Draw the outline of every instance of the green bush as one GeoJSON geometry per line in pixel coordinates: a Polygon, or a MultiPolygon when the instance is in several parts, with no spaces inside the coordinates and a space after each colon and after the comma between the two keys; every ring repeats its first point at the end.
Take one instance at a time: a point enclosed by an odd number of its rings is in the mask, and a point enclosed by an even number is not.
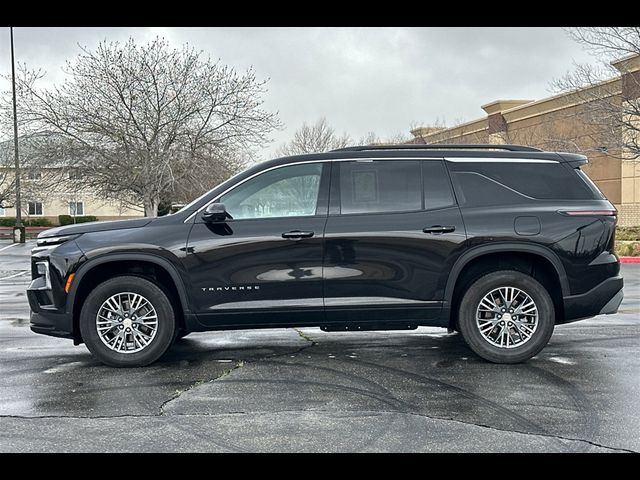
{"type": "Polygon", "coordinates": [[[40,227],[50,227],[54,225],[46,218],[33,218],[28,220],[24,221],[25,226],[40,227]]]}
{"type": "Polygon", "coordinates": [[[626,227],[620,226],[616,226],[616,240],[625,241],[640,241],[640,226],[626,227]]]}
{"type": "MultiPolygon", "coordinates": [[[[41,227],[49,227],[54,225],[46,218],[33,218],[29,219],[24,219],[22,222],[24,226],[41,227]]],[[[11,227],[15,226],[16,221],[15,217],[2,217],[0,220],[0,226],[7,227],[11,227]]]]}
{"type": "Polygon", "coordinates": [[[82,223],[98,221],[98,219],[96,216],[90,215],[86,215],[88,216],[84,216],[76,217],[76,223],[82,223]]]}
{"type": "Polygon", "coordinates": [[[616,241],[615,248],[615,253],[619,256],[638,256],[640,253],[640,242],[628,241],[616,241]]]}
{"type": "Polygon", "coordinates": [[[81,216],[75,217],[75,222],[73,217],[69,215],[59,215],[58,217],[60,225],[68,225],[76,223],[83,223],[96,221],[99,219],[95,216],[90,215],[86,216],[81,216]]]}
{"type": "Polygon", "coordinates": [[[66,225],[73,224],[73,217],[72,217],[69,215],[59,215],[58,218],[59,221],[59,225],[63,226],[66,225]]]}

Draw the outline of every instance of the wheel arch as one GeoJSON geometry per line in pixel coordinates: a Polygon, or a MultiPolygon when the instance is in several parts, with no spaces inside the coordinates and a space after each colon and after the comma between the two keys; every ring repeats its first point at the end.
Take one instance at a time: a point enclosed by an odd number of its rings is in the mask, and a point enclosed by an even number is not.
{"type": "MultiPolygon", "coordinates": [[[[185,317],[190,311],[188,298],[184,282],[176,267],[167,259],[151,254],[131,253],[106,254],[90,260],[81,265],[76,272],[72,286],[67,299],[67,313],[72,316],[74,340],[81,341],[78,322],[81,307],[89,291],[84,286],[83,280],[90,280],[93,273],[110,266],[120,265],[114,270],[124,274],[136,273],[130,267],[144,265],[153,265],[159,272],[163,272],[165,282],[159,285],[167,290],[170,296],[175,302],[179,322],[184,328],[185,322],[185,317]],[[166,285],[168,279],[172,280],[170,285],[166,285]]],[[[141,276],[148,277],[143,273],[141,276]]]]}
{"type": "MultiPolygon", "coordinates": [[[[462,288],[461,284],[472,280],[472,278],[465,278],[468,272],[472,276],[471,270],[475,265],[482,271],[481,263],[484,259],[491,265],[490,259],[497,264],[518,266],[516,259],[521,259],[522,264],[539,265],[543,267],[541,274],[544,286],[549,290],[549,286],[559,286],[560,292],[550,291],[557,310],[557,315],[560,320],[564,316],[562,298],[569,295],[569,286],[567,276],[563,264],[553,251],[540,245],[530,244],[514,244],[496,243],[498,244],[485,245],[474,248],[466,252],[457,260],[452,268],[446,283],[444,298],[450,314],[449,322],[450,328],[454,327],[457,315],[456,307],[459,301],[457,289],[462,288]]],[[[497,267],[487,270],[494,271],[497,267]]],[[[518,268],[513,269],[518,270],[527,272],[518,268]]]]}

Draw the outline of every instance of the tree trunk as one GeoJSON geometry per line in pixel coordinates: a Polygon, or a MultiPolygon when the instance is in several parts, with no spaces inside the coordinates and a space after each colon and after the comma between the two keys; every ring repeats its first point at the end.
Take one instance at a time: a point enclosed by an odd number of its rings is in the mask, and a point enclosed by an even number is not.
{"type": "Polygon", "coordinates": [[[145,196],[144,203],[144,211],[146,217],[157,217],[157,214],[160,201],[158,197],[154,197],[150,198],[145,196]]]}

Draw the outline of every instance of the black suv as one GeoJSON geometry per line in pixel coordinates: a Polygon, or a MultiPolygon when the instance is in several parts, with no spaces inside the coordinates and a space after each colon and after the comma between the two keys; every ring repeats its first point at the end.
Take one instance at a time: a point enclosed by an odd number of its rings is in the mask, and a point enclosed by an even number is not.
{"type": "Polygon", "coordinates": [[[323,331],[397,330],[436,325],[460,332],[472,350],[489,362],[518,363],[536,355],[548,341],[556,324],[616,312],[623,296],[619,262],[614,252],[614,233],[617,211],[580,169],[588,160],[582,155],[550,152],[514,145],[397,145],[347,148],[326,153],[281,158],[261,163],[231,178],[170,216],[89,223],[50,229],[40,234],[32,255],[32,281],[27,291],[31,310],[31,328],[34,332],[73,339],[75,344],[85,343],[91,352],[104,363],[115,366],[142,366],[157,360],[176,339],[195,331],[254,328],[319,326],[323,331]]]}

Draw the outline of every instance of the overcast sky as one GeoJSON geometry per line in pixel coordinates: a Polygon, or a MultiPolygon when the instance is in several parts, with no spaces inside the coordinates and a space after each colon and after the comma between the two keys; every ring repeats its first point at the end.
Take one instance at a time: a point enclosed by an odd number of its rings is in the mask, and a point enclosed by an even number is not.
{"type": "MultiPolygon", "coordinates": [[[[235,27],[221,28],[31,28],[19,27],[14,30],[16,60],[47,70],[47,82],[60,81],[64,76],[61,67],[79,53],[78,43],[93,48],[100,40],[125,40],[131,35],[138,41],[147,41],[157,36],[163,36],[176,46],[186,42],[241,71],[253,65],[259,78],[269,78],[265,107],[278,113],[286,128],[273,134],[274,144],[263,153],[266,158],[305,121],[312,122],[323,116],[339,131],[346,131],[356,139],[372,131],[383,137],[400,133],[408,134],[411,125],[446,121],[447,125],[484,116],[481,105],[497,99],[538,99],[550,95],[549,82],[570,69],[573,61],[587,62],[592,60],[561,28],[378,28],[239,28],[235,27]]],[[[0,71],[10,73],[9,28],[0,29],[0,71]]]]}

